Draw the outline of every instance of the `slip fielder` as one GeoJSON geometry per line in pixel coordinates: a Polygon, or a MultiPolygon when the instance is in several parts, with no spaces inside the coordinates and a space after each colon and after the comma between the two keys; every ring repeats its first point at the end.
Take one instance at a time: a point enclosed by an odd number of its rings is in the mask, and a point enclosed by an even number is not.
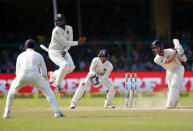
{"type": "Polygon", "coordinates": [[[58,102],[57,104],[56,98],[53,92],[50,87],[49,83],[47,80],[47,71],[43,56],[42,58],[42,55],[35,51],[36,46],[35,45],[35,41],[31,39],[28,39],[25,43],[25,48],[26,50],[17,57],[16,68],[16,77],[13,81],[10,87],[7,97],[5,111],[3,115],[3,119],[11,117],[10,116],[11,106],[15,95],[21,87],[28,85],[30,85],[38,88],[46,97],[48,101],[51,105],[55,112],[55,117],[65,117],[58,107],[58,102]],[[41,74],[39,72],[40,70],[41,74]]]}

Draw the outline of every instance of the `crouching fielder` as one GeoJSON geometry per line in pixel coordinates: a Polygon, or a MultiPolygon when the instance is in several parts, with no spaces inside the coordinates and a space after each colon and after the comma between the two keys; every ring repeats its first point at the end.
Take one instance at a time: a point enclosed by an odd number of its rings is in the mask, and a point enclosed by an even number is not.
{"type": "Polygon", "coordinates": [[[6,105],[4,115],[3,113],[3,118],[9,118],[10,116],[11,106],[13,99],[15,95],[21,87],[28,85],[30,85],[36,87],[42,91],[42,92],[46,97],[48,101],[51,105],[55,112],[55,117],[64,117],[64,116],[61,112],[58,107],[58,102],[57,104],[56,98],[52,90],[51,89],[49,84],[47,80],[47,71],[43,57],[39,53],[35,52],[35,42],[32,40],[30,39],[25,42],[25,47],[26,51],[20,54],[17,59],[16,66],[16,77],[13,81],[9,90],[7,97],[6,105]],[[41,73],[40,75],[39,71],[40,69],[41,73]]]}
{"type": "Polygon", "coordinates": [[[92,86],[97,86],[101,85],[106,88],[107,88],[107,93],[104,107],[107,108],[114,108],[116,107],[112,105],[112,100],[115,94],[116,90],[116,89],[113,85],[112,80],[108,78],[108,77],[113,69],[113,67],[109,60],[108,62],[109,56],[108,51],[104,49],[99,51],[98,57],[93,58],[91,65],[89,70],[90,70],[88,74],[85,79],[81,82],[80,83],[71,101],[71,105],[70,108],[73,109],[74,109],[79,100],[82,96],[84,92],[89,86],[94,85],[92,86]]]}
{"type": "Polygon", "coordinates": [[[159,42],[161,41],[156,40],[152,42],[152,48],[153,52],[157,54],[154,60],[154,62],[166,69],[166,79],[168,83],[168,97],[166,105],[167,110],[168,109],[172,109],[176,107],[180,97],[179,94],[182,84],[184,72],[184,67],[182,66],[180,61],[186,62],[186,58],[183,51],[183,48],[171,49],[164,49],[162,43],[159,42]]]}

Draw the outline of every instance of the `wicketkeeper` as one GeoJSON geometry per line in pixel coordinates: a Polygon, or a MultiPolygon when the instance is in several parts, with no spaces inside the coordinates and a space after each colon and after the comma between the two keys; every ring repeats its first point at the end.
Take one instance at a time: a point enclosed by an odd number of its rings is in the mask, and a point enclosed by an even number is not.
{"type": "Polygon", "coordinates": [[[113,85],[112,80],[108,78],[110,74],[113,69],[113,66],[109,60],[108,62],[109,56],[109,54],[107,50],[104,49],[99,51],[98,57],[93,58],[89,71],[89,72],[85,79],[81,82],[80,83],[71,101],[71,103],[70,108],[73,109],[77,106],[76,105],[86,89],[90,86],[92,85],[94,86],[98,86],[102,85],[103,87],[107,88],[107,93],[105,102],[104,107],[107,108],[115,108],[114,104],[113,106],[112,104],[112,100],[115,94],[116,90],[116,89],[113,85]]]}

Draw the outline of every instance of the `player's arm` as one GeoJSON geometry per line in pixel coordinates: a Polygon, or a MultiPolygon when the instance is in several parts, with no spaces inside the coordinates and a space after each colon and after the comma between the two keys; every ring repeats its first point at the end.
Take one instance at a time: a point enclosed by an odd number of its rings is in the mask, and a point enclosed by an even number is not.
{"type": "MultiPolygon", "coordinates": [[[[69,35],[68,39],[69,41],[73,41],[73,30],[71,26],[68,27],[69,34],[68,37],[69,35]]],[[[70,48],[72,46],[67,46],[64,48],[64,52],[67,52],[70,48]]]]}
{"type": "Polygon", "coordinates": [[[20,65],[20,54],[17,58],[16,65],[16,77],[18,74],[21,66],[20,65]]]}
{"type": "Polygon", "coordinates": [[[170,63],[174,60],[175,60],[176,56],[176,52],[174,52],[165,60],[165,64],[169,64],[170,63]]]}
{"type": "Polygon", "coordinates": [[[96,67],[95,69],[96,65],[96,59],[94,58],[91,63],[89,70],[91,72],[95,74],[96,74],[96,67]]]}
{"type": "Polygon", "coordinates": [[[67,41],[64,39],[64,35],[62,34],[63,32],[59,30],[56,30],[52,33],[55,33],[53,35],[55,36],[55,40],[56,39],[62,44],[65,46],[74,46],[78,45],[78,42],[76,41],[67,41]]]}
{"type": "Polygon", "coordinates": [[[62,31],[58,30],[54,31],[54,34],[52,34],[56,36],[55,37],[59,42],[65,46],[76,46],[82,44],[86,41],[86,38],[84,37],[79,38],[79,40],[77,41],[66,41],[64,38],[64,34],[63,36],[62,31]]]}
{"type": "Polygon", "coordinates": [[[40,70],[42,75],[45,80],[47,80],[47,70],[45,62],[43,57],[41,55],[40,58],[40,70]]]}

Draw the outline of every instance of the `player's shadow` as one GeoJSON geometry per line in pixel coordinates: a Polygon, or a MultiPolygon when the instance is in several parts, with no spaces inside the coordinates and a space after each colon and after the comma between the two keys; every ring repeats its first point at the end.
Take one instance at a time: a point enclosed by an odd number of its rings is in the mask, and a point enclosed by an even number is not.
{"type": "Polygon", "coordinates": [[[193,109],[193,106],[182,106],[180,107],[176,107],[176,109],[193,109]]]}
{"type": "Polygon", "coordinates": [[[102,117],[107,118],[114,118],[118,117],[116,118],[127,117],[134,117],[132,116],[127,116],[123,115],[121,116],[78,116],[81,118],[92,118],[90,117],[97,118],[97,117],[100,118],[102,117]]]}

